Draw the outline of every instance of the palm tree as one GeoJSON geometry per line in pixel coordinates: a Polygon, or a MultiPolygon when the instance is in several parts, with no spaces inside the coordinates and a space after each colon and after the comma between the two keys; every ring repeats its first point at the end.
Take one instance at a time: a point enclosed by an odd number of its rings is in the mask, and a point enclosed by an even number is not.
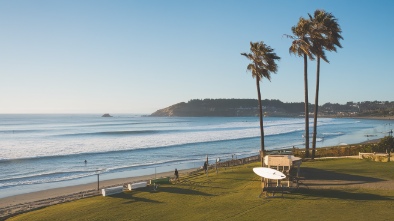
{"type": "Polygon", "coordinates": [[[312,44],[312,49],[313,54],[317,57],[316,85],[315,103],[314,118],[313,136],[312,147],[312,159],[314,159],[316,146],[317,124],[318,107],[319,89],[320,67],[320,59],[322,59],[328,63],[329,63],[325,54],[325,50],[330,51],[336,51],[336,47],[342,48],[342,47],[339,41],[344,38],[340,35],[342,31],[338,23],[336,18],[330,13],[328,13],[323,10],[316,10],[313,16],[308,13],[311,23],[310,36],[312,44]]]}
{"type": "Polygon", "coordinates": [[[261,98],[260,87],[260,82],[263,78],[267,78],[270,82],[271,78],[271,73],[277,73],[277,65],[275,60],[280,60],[280,57],[276,55],[271,47],[266,45],[262,42],[250,42],[250,47],[251,53],[240,53],[247,58],[252,62],[247,66],[247,70],[252,73],[252,77],[256,79],[256,84],[258,96],[259,111],[260,121],[261,143],[261,163],[263,167],[263,158],[265,154],[264,139],[263,118],[261,98]]]}
{"type": "Polygon", "coordinates": [[[304,76],[305,110],[305,157],[308,158],[309,156],[309,112],[308,89],[308,81],[307,68],[308,64],[307,57],[308,57],[312,60],[314,60],[313,54],[311,52],[311,43],[309,37],[309,32],[311,24],[310,20],[305,19],[301,17],[297,25],[291,28],[293,36],[289,35],[284,35],[293,40],[291,47],[289,49],[289,53],[299,56],[304,58],[304,76]]]}

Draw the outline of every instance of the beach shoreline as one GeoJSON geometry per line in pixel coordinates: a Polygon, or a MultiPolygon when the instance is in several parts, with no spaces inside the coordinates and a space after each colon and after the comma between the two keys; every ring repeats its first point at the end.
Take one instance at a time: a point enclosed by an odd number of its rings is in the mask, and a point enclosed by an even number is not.
{"type": "MultiPolygon", "coordinates": [[[[15,195],[11,195],[11,188],[7,190],[7,188],[2,189],[4,198],[0,198],[0,218],[5,212],[17,210],[13,208],[22,208],[21,213],[27,210],[31,210],[31,206],[34,208],[38,208],[56,204],[88,197],[101,195],[97,188],[96,174],[83,179],[82,182],[76,183],[73,181],[66,181],[64,185],[55,187],[51,184],[57,184],[57,182],[51,182],[49,186],[41,185],[40,189],[31,188],[27,190],[28,186],[20,185],[18,188],[25,191],[15,195]]],[[[148,181],[151,179],[163,177],[173,177],[175,166],[179,169],[181,177],[188,173],[198,170],[197,165],[197,161],[192,163],[189,162],[184,165],[178,162],[170,165],[164,164],[156,165],[161,170],[156,173],[156,166],[151,166],[147,168],[142,168],[143,172],[136,170],[124,170],[114,174],[116,175],[103,173],[99,175],[100,180],[99,185],[99,189],[115,186],[118,186],[141,181],[148,181]]],[[[387,120],[394,120],[390,118],[374,118],[369,117],[359,119],[387,120]]],[[[293,150],[289,147],[285,149],[281,148],[280,150],[272,149],[272,151],[281,154],[283,150],[293,150]]],[[[380,138],[358,143],[378,142],[380,138]]],[[[227,158],[221,157],[221,160],[231,160],[231,157],[227,158]]],[[[386,125],[390,125],[390,122],[386,122],[386,125]]],[[[88,159],[89,163],[94,161],[88,159]]],[[[209,152],[207,149],[205,152],[209,152]]]]}
{"type": "Polygon", "coordinates": [[[394,116],[370,116],[366,117],[352,117],[350,118],[359,119],[363,119],[378,120],[394,120],[394,116]]]}
{"type": "MultiPolygon", "coordinates": [[[[62,198],[63,196],[85,192],[91,192],[97,190],[98,182],[94,182],[90,183],[56,188],[27,193],[11,196],[5,197],[0,199],[0,208],[5,208],[15,206],[15,205],[32,203],[43,200],[55,198],[62,198]]],[[[148,181],[152,179],[163,177],[173,177],[175,172],[171,171],[169,172],[165,172],[154,174],[145,175],[132,177],[120,178],[99,181],[99,186],[100,190],[107,187],[124,185],[126,184],[143,181],[148,181]]],[[[187,169],[179,170],[180,176],[198,170],[195,168],[187,169]]],[[[101,194],[101,192],[98,193],[101,194]]]]}
{"type": "MultiPolygon", "coordinates": [[[[62,197],[69,195],[81,193],[93,193],[96,189],[97,195],[101,195],[101,192],[98,192],[98,182],[89,182],[89,183],[73,185],[62,187],[54,188],[15,195],[5,197],[0,199],[0,209],[14,206],[24,204],[32,203],[43,200],[62,197]]],[[[174,177],[174,171],[168,171],[155,174],[148,174],[137,176],[124,177],[120,178],[115,178],[104,180],[99,180],[99,189],[115,186],[125,185],[131,183],[143,181],[148,181],[152,179],[164,177],[174,177]]],[[[185,169],[180,169],[179,172],[180,176],[186,175],[186,174],[197,171],[200,168],[189,168],[185,169]]],[[[377,143],[381,139],[376,139],[368,141],[362,142],[353,145],[371,143],[377,143]]],[[[316,149],[322,148],[326,148],[324,147],[320,147],[316,149]]],[[[276,152],[274,149],[272,152],[276,152]]]]}

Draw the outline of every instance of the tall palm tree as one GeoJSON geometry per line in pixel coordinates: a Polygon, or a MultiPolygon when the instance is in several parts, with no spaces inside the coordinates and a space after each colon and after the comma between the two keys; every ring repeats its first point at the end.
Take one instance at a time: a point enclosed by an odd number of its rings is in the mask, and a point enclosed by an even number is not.
{"type": "Polygon", "coordinates": [[[325,54],[325,51],[337,51],[336,47],[342,48],[340,41],[343,37],[341,35],[342,31],[338,23],[336,18],[330,13],[328,13],[323,10],[316,10],[313,16],[308,13],[311,23],[310,36],[312,44],[312,50],[317,59],[316,84],[315,104],[314,117],[313,137],[312,148],[312,159],[314,159],[316,146],[317,124],[318,107],[319,89],[320,67],[320,59],[322,59],[328,63],[329,63],[325,54]]]}
{"type": "Polygon", "coordinates": [[[308,76],[307,71],[308,63],[307,59],[308,57],[312,60],[314,60],[314,56],[311,52],[311,44],[309,36],[309,32],[311,24],[310,20],[301,17],[299,20],[297,25],[291,28],[293,36],[289,35],[284,35],[293,40],[292,44],[289,49],[289,53],[299,56],[304,58],[304,89],[305,97],[304,95],[305,103],[305,157],[308,158],[309,156],[309,111],[308,88],[308,76]]]}
{"type": "Polygon", "coordinates": [[[258,96],[259,111],[260,121],[261,143],[261,163],[263,167],[263,158],[265,154],[264,137],[263,120],[263,116],[261,99],[260,86],[260,82],[263,78],[267,78],[270,82],[271,78],[271,73],[276,73],[278,68],[275,60],[280,60],[280,57],[276,55],[275,51],[271,47],[266,45],[263,41],[259,42],[250,42],[250,49],[251,53],[240,53],[252,62],[247,66],[247,70],[252,73],[252,77],[256,79],[256,84],[258,96]]]}

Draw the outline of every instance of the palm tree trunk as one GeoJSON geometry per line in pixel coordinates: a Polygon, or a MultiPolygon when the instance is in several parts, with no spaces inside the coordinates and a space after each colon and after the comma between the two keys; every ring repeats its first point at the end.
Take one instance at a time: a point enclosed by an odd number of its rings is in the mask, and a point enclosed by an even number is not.
{"type": "Polygon", "coordinates": [[[308,86],[307,67],[307,54],[304,53],[304,83],[305,101],[305,157],[308,158],[309,156],[309,110],[308,91],[308,86]]]}
{"type": "Polygon", "coordinates": [[[262,103],[261,99],[260,86],[260,79],[257,75],[256,77],[256,84],[258,96],[259,111],[260,123],[261,141],[261,154],[260,152],[261,158],[261,164],[263,168],[264,164],[263,159],[265,154],[264,139],[263,119],[262,103]]]}
{"type": "MultiPolygon", "coordinates": [[[[261,141],[261,150],[260,152],[261,166],[264,167],[264,158],[265,154],[264,139],[263,119],[262,103],[261,99],[260,86],[260,80],[258,76],[256,76],[256,84],[258,96],[259,112],[260,123],[261,141]]],[[[262,177],[261,180],[261,188],[264,188],[265,186],[265,178],[262,177]]]]}
{"type": "Polygon", "coordinates": [[[314,159],[315,155],[316,144],[317,128],[317,124],[318,106],[319,88],[320,69],[320,58],[318,55],[317,60],[317,64],[316,81],[316,86],[315,103],[314,120],[313,137],[312,155],[312,159],[314,159]]]}

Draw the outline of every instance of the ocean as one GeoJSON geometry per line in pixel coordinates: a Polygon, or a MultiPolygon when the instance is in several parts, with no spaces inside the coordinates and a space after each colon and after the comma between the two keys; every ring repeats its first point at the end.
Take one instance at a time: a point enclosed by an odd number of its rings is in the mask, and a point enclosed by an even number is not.
{"type": "MultiPolygon", "coordinates": [[[[152,174],[182,169],[201,167],[207,155],[211,164],[219,158],[224,161],[233,158],[240,158],[258,154],[260,141],[259,121],[258,117],[147,117],[131,115],[117,115],[113,117],[102,117],[98,115],[38,115],[12,115],[2,114],[0,118],[0,198],[30,192],[52,188],[95,182],[99,173],[101,180],[152,174]]],[[[319,118],[318,123],[317,147],[362,142],[387,136],[387,132],[393,128],[391,121],[380,120],[319,118]]],[[[304,146],[304,118],[287,118],[265,117],[264,121],[266,150],[270,150],[304,146]]]]}

